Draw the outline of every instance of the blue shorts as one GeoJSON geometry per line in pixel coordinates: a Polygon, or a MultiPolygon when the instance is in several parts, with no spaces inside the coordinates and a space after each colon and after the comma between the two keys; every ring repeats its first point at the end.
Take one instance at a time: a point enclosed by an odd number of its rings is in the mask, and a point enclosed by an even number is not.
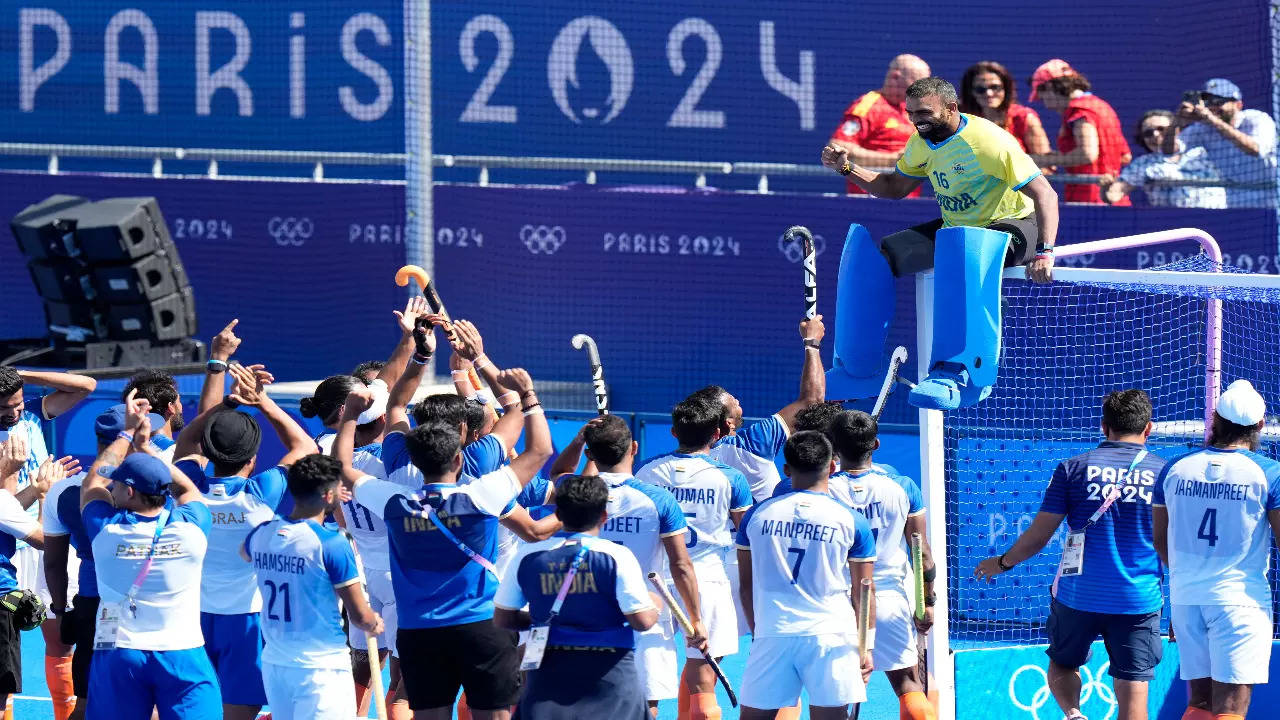
{"type": "Polygon", "coordinates": [[[1092,643],[1101,635],[1109,656],[1109,675],[1116,679],[1131,681],[1150,681],[1154,676],[1154,670],[1161,660],[1163,648],[1160,632],[1160,612],[1137,614],[1109,614],[1076,610],[1053,599],[1047,625],[1049,646],[1046,653],[1055,664],[1067,668],[1078,668],[1088,662],[1092,643]]]}
{"type": "Polygon", "coordinates": [[[254,706],[261,706],[267,703],[262,674],[261,659],[263,644],[261,633],[259,613],[224,615],[201,612],[201,628],[205,642],[205,650],[215,671],[222,690],[222,702],[226,704],[254,706]]]}
{"type": "Polygon", "coordinates": [[[217,679],[203,647],[183,650],[152,651],[121,648],[94,651],[90,674],[90,695],[93,699],[87,710],[87,720],[149,720],[154,705],[161,720],[221,720],[223,714],[217,679]]]}

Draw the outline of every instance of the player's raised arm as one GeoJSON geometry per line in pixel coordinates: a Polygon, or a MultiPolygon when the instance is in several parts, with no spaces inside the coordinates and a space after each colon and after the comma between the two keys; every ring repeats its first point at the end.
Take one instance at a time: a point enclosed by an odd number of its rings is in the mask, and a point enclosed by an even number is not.
{"type": "Polygon", "coordinates": [[[533,382],[528,373],[520,368],[513,368],[502,372],[498,379],[499,385],[517,393],[521,400],[525,438],[525,450],[510,462],[510,467],[517,477],[521,485],[527,485],[551,456],[553,449],[549,427],[533,386],[533,382]]]}
{"type": "Polygon", "coordinates": [[[229,398],[238,405],[256,406],[272,426],[285,448],[286,453],[277,464],[283,466],[289,466],[302,457],[319,452],[317,445],[307,432],[266,393],[264,387],[273,379],[260,365],[251,369],[234,363],[229,369],[237,384],[229,398]]]}
{"type": "Polygon", "coordinates": [[[907,196],[921,184],[923,177],[914,177],[896,172],[876,172],[851,162],[847,148],[831,143],[822,149],[822,164],[840,174],[871,195],[882,198],[899,199],[907,196]]]}
{"type": "MultiPolygon", "coordinates": [[[[504,384],[500,378],[505,374],[485,355],[482,337],[474,324],[466,320],[456,320],[454,325],[457,342],[454,346],[454,351],[470,361],[477,373],[483,376],[496,398],[505,395],[510,386],[504,384]]],[[[509,411],[496,421],[490,433],[501,441],[504,449],[511,450],[519,440],[523,425],[519,416],[509,411]]],[[[522,395],[520,401],[525,401],[522,395]]],[[[509,405],[504,402],[504,408],[509,405]]]]}
{"type": "MultiPolygon", "coordinates": [[[[203,413],[215,407],[222,401],[225,391],[225,374],[231,357],[241,344],[241,339],[235,335],[234,330],[238,323],[238,319],[234,319],[213,337],[210,346],[210,359],[207,365],[205,378],[200,397],[198,412],[203,413]]],[[[174,457],[184,457],[175,453],[174,457]]]]}
{"type": "Polygon", "coordinates": [[[92,501],[99,500],[114,504],[107,486],[108,480],[100,474],[100,468],[120,466],[129,451],[131,444],[138,429],[147,418],[150,408],[149,403],[144,399],[136,398],[136,390],[130,392],[125,399],[125,429],[101,451],[90,468],[81,486],[80,507],[82,511],[92,501]]]}
{"type": "Polygon", "coordinates": [[[51,388],[55,391],[42,398],[41,411],[44,420],[50,420],[66,412],[84,399],[96,389],[97,382],[94,378],[70,373],[25,371],[19,369],[18,373],[27,384],[51,388]]]}
{"type": "Polygon", "coordinates": [[[413,326],[414,352],[407,367],[390,389],[387,410],[387,432],[408,432],[410,428],[407,411],[408,406],[421,383],[421,377],[428,362],[436,350],[435,325],[444,325],[444,319],[438,315],[416,315],[413,326]]]}
{"type": "Polygon", "coordinates": [[[341,483],[350,490],[368,475],[354,468],[353,461],[355,443],[354,438],[359,416],[373,404],[372,392],[367,387],[355,387],[350,391],[345,400],[341,412],[339,428],[329,454],[341,463],[342,469],[341,483]]]}
{"type": "Polygon", "coordinates": [[[418,295],[408,299],[404,311],[393,311],[397,319],[397,324],[403,335],[376,378],[382,380],[390,389],[405,371],[415,350],[414,330],[417,317],[426,314],[430,311],[425,299],[418,295]]]}
{"type": "Polygon", "coordinates": [[[822,314],[817,314],[814,318],[802,320],[799,326],[799,331],[804,344],[804,361],[797,399],[783,408],[777,413],[789,429],[794,430],[796,415],[805,408],[825,400],[826,388],[826,376],[821,357],[820,347],[825,334],[825,327],[822,314]]]}
{"type": "MultiPolygon", "coordinates": [[[[586,443],[584,433],[588,427],[599,427],[603,422],[601,418],[594,418],[584,425],[570,442],[562,450],[550,468],[549,475],[553,480],[563,475],[576,473],[586,443]]],[[[581,474],[586,475],[597,475],[598,469],[594,461],[588,456],[588,461],[581,474]]]]}

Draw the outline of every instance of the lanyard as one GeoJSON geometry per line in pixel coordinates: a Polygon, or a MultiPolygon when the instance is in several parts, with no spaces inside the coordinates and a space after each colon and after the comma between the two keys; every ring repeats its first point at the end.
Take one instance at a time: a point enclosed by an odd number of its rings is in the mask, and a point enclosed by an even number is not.
{"type": "MultiPolygon", "coordinates": [[[[496,566],[488,559],[476,552],[462,541],[446,527],[445,523],[439,518],[434,508],[429,507],[428,511],[424,513],[419,511],[413,514],[424,516],[471,561],[481,566],[496,578],[500,577],[496,566]]],[[[418,498],[420,503],[425,504],[425,494],[418,498]]]]}
{"type": "MultiPolygon", "coordinates": [[[[1118,485],[1111,485],[1111,491],[1100,506],[1093,514],[1079,532],[1082,532],[1094,524],[1104,515],[1120,496],[1121,492],[1118,485]]],[[[1132,477],[1135,470],[1148,454],[1147,450],[1142,449],[1134,457],[1129,466],[1127,476],[1132,477]]]]}
{"type": "Polygon", "coordinates": [[[579,567],[589,548],[584,537],[579,540],[580,546],[567,572],[557,595],[551,607],[550,612],[545,624],[549,626],[560,612],[579,567]]]}
{"type": "Polygon", "coordinates": [[[170,514],[167,508],[163,508],[157,517],[155,523],[155,531],[144,562],[138,574],[132,584],[126,598],[132,616],[136,618],[137,612],[136,597],[145,579],[152,568],[154,552],[170,514]]]}

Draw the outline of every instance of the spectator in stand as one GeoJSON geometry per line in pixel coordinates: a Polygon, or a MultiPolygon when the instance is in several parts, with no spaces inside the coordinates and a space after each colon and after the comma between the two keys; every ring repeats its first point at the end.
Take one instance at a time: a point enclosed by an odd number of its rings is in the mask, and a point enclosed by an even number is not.
{"type": "MultiPolygon", "coordinates": [[[[897,162],[915,129],[905,109],[906,89],[913,83],[930,75],[930,68],[921,58],[910,54],[901,54],[891,61],[880,89],[870,91],[857,98],[845,111],[842,123],[831,136],[830,144],[848,151],[850,162],[873,168],[890,168],[897,162]]],[[[847,185],[849,194],[866,194],[850,180],[847,185]]],[[[918,187],[908,197],[919,197],[918,187]]]]}
{"type": "MultiPolygon", "coordinates": [[[[1115,111],[1108,103],[1090,92],[1091,86],[1087,78],[1061,59],[1051,59],[1037,68],[1031,80],[1031,102],[1040,99],[1046,108],[1062,114],[1062,123],[1057,140],[1058,152],[1031,155],[1040,167],[1060,167],[1070,174],[1117,175],[1133,158],[1115,111]]],[[[1066,184],[1063,198],[1069,202],[1102,203],[1101,189],[1098,184],[1066,184]]],[[[1115,205],[1132,205],[1127,197],[1122,197],[1115,205]]]]}
{"type": "MultiPolygon", "coordinates": [[[[1268,183],[1275,180],[1277,135],[1276,122],[1264,111],[1243,108],[1241,91],[1232,81],[1221,78],[1207,80],[1199,92],[1188,91],[1177,111],[1178,124],[1185,129],[1180,138],[1187,148],[1203,148],[1223,179],[1243,183],[1268,183]]],[[[1276,207],[1276,189],[1272,188],[1226,188],[1227,207],[1276,207]]],[[[1163,141],[1164,152],[1175,152],[1177,138],[1166,136],[1163,141]]]]}
{"type": "Polygon", "coordinates": [[[1204,147],[1187,148],[1177,137],[1180,131],[1174,113],[1161,109],[1152,109],[1143,114],[1135,132],[1135,140],[1148,151],[1123,169],[1117,179],[1103,186],[1104,200],[1111,204],[1117,203],[1136,188],[1143,188],[1149,206],[1166,207],[1207,208],[1221,209],[1227,207],[1226,189],[1219,187],[1202,187],[1151,185],[1151,181],[1191,179],[1217,179],[1219,175],[1204,147]],[[1165,137],[1171,135],[1176,140],[1176,151],[1170,154],[1163,153],[1162,146],[1165,137]]]}
{"type": "Polygon", "coordinates": [[[1023,151],[1032,154],[1045,154],[1051,151],[1051,147],[1039,116],[1034,109],[1017,102],[1016,86],[1010,72],[1002,64],[992,61],[982,61],[970,66],[963,75],[959,103],[961,112],[982,117],[1002,127],[1016,138],[1023,151]]]}

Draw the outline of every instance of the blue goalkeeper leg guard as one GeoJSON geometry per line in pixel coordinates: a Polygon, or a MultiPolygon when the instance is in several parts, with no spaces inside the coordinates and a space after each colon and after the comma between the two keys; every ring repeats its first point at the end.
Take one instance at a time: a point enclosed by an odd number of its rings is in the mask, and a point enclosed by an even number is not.
{"type": "Polygon", "coordinates": [[[929,374],[910,394],[909,400],[913,406],[927,409],[950,410],[973,405],[988,396],[996,380],[1001,334],[1001,279],[1009,234],[980,228],[957,227],[940,229],[936,235],[933,316],[932,364],[929,374]]]}
{"type": "Polygon", "coordinates": [[[895,304],[894,278],[887,262],[863,226],[851,223],[842,253],[838,277],[835,325],[834,367],[826,373],[827,397],[840,400],[870,398],[878,396],[885,374],[884,347],[895,304]]]}

